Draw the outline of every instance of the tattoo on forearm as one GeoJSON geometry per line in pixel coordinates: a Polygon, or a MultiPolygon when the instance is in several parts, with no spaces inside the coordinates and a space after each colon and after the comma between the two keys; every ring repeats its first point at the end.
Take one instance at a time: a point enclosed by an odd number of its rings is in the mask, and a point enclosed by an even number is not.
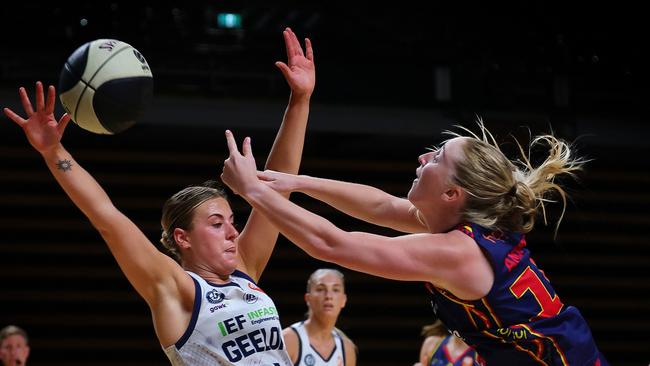
{"type": "Polygon", "coordinates": [[[63,159],[65,160],[59,160],[56,164],[58,169],[63,171],[64,172],[71,170],[73,165],[71,161],[67,159],[63,159]]]}

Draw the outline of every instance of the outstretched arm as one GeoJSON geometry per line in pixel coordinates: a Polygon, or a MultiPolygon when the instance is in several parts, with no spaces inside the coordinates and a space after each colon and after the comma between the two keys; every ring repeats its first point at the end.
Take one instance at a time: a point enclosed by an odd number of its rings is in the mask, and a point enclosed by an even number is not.
{"type": "Polygon", "coordinates": [[[263,183],[258,179],[249,137],[244,140],[242,151],[243,155],[239,153],[234,137],[230,131],[225,131],[230,155],[224,162],[222,179],[234,192],[240,195],[256,209],[266,215],[273,224],[277,226],[282,234],[313,257],[326,261],[333,262],[350,269],[392,279],[410,281],[426,281],[447,289],[463,299],[477,299],[486,294],[491,285],[491,267],[474,241],[458,231],[442,234],[413,234],[396,237],[389,237],[362,232],[347,232],[340,229],[327,220],[296,205],[263,183]]]}
{"type": "Polygon", "coordinates": [[[417,218],[417,212],[414,206],[406,199],[397,197],[371,186],[303,175],[296,175],[283,173],[270,170],[258,173],[258,177],[277,192],[301,192],[321,201],[349,215],[373,224],[408,233],[427,232],[427,226],[417,218]]]}
{"type": "MultiPolygon", "coordinates": [[[[287,63],[276,61],[276,66],[280,69],[291,89],[291,93],[284,117],[271,150],[267,159],[266,168],[294,174],[298,172],[301,160],[309,111],[309,103],[315,84],[315,71],[312,46],[309,39],[305,39],[305,49],[304,53],[297,36],[288,27],[283,33],[287,55],[287,63]]],[[[274,248],[278,235],[278,230],[267,218],[253,209],[246,224],[238,240],[239,246],[238,252],[241,257],[240,268],[254,279],[258,280],[266,265],[274,248]]]]}
{"type": "Polygon", "coordinates": [[[36,86],[36,110],[32,105],[24,88],[20,88],[19,92],[21,101],[28,118],[24,119],[8,108],[4,108],[4,113],[22,128],[31,144],[42,156],[49,169],[59,184],[74,203],[88,218],[104,239],[123,272],[137,291],[147,302],[152,310],[159,338],[163,343],[176,340],[182,333],[182,329],[189,321],[194,291],[192,281],[177,263],[159,251],[130,219],[117,210],[106,193],[90,174],[82,168],[60,142],[64,131],[70,119],[66,113],[58,122],[54,117],[55,91],[53,86],[49,87],[46,101],[42,84],[38,82],[36,86]],[[179,311],[185,307],[187,319],[184,319],[179,311]]]}

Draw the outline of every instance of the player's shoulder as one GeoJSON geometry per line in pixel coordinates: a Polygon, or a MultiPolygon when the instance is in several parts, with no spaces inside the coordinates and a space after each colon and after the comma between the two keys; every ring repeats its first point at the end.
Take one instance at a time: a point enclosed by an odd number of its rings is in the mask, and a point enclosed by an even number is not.
{"type": "Polygon", "coordinates": [[[348,335],[338,328],[335,328],[335,332],[340,336],[344,346],[347,349],[354,349],[355,353],[358,353],[358,349],[356,345],[351,339],[348,335]]]}
{"type": "Polygon", "coordinates": [[[427,336],[424,340],[422,345],[422,349],[430,351],[426,353],[430,353],[440,345],[445,338],[445,336],[431,335],[432,336],[427,336]]]}
{"type": "Polygon", "coordinates": [[[299,335],[295,328],[291,327],[293,326],[288,326],[282,330],[282,335],[286,346],[290,348],[293,347],[291,346],[296,347],[300,344],[300,340],[299,335]]]}
{"type": "Polygon", "coordinates": [[[295,328],[291,327],[294,325],[299,323],[295,323],[287,327],[282,330],[282,334],[284,341],[285,348],[290,357],[292,362],[296,364],[298,357],[299,353],[299,349],[301,342],[298,334],[295,328]]]}
{"type": "Polygon", "coordinates": [[[298,335],[297,329],[296,329],[300,324],[300,322],[296,322],[284,328],[283,328],[282,332],[284,337],[290,337],[296,339],[297,339],[298,335]]]}
{"type": "Polygon", "coordinates": [[[357,347],[355,343],[348,337],[346,336],[342,336],[342,340],[346,348],[354,348],[356,352],[357,347]]]}

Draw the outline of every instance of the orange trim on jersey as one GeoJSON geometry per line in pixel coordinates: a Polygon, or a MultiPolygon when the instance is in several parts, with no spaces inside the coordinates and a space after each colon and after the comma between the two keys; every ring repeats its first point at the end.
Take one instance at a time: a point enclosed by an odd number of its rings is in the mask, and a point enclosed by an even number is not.
{"type": "Polygon", "coordinates": [[[436,288],[437,292],[449,300],[463,307],[467,313],[468,317],[474,325],[476,329],[480,329],[477,324],[472,315],[473,314],[480,318],[483,322],[485,328],[491,328],[491,323],[488,317],[484,313],[477,309],[474,304],[468,303],[463,300],[457,298],[452,294],[440,289],[436,288]]]}
{"type": "Polygon", "coordinates": [[[440,294],[449,300],[459,305],[461,305],[466,312],[469,319],[472,323],[476,329],[479,329],[478,325],[474,319],[472,315],[472,311],[474,306],[473,304],[468,304],[457,298],[451,294],[447,294],[446,291],[440,291],[442,290],[436,288],[438,293],[440,294]]]}
{"type": "Polygon", "coordinates": [[[481,320],[483,320],[485,327],[486,328],[491,328],[491,324],[489,319],[484,313],[479,310],[474,308],[470,308],[470,311],[474,314],[481,318],[481,320]]]}
{"type": "Polygon", "coordinates": [[[462,308],[466,311],[468,319],[470,320],[474,327],[474,328],[478,330],[479,329],[478,325],[471,314],[470,309],[471,308],[465,307],[462,308]]]}
{"type": "Polygon", "coordinates": [[[512,341],[514,342],[511,342],[515,348],[521,351],[528,353],[533,359],[537,361],[541,364],[546,366],[550,366],[548,364],[539,358],[536,354],[529,350],[521,346],[516,342],[512,341]]]}
{"type": "MultiPolygon", "coordinates": [[[[518,350],[529,354],[533,359],[537,361],[542,365],[549,366],[548,364],[541,359],[541,355],[537,354],[521,346],[515,341],[509,342],[504,339],[485,330],[481,332],[484,335],[500,341],[503,343],[507,343],[512,344],[514,348],[518,350]]],[[[527,327],[521,324],[517,326],[521,326],[526,329],[530,333],[539,337],[539,335],[533,332],[527,327]]],[[[538,352],[539,354],[539,344],[538,346],[538,352]]],[[[548,338],[547,336],[542,338],[548,338]]]]}
{"type": "Polygon", "coordinates": [[[554,338],[550,336],[546,336],[540,333],[534,331],[526,325],[522,324],[519,324],[526,329],[532,334],[540,338],[546,339],[550,340],[558,353],[560,355],[563,365],[568,365],[568,363],[566,359],[566,357],[562,351],[561,347],[558,345],[554,338]]]}
{"type": "Polygon", "coordinates": [[[499,320],[494,311],[484,297],[484,298],[481,298],[481,300],[483,304],[486,308],[488,310],[489,314],[495,322],[500,329],[502,326],[501,322],[499,320]]]}
{"type": "MultiPolygon", "coordinates": [[[[515,349],[516,349],[529,354],[533,359],[537,361],[541,364],[547,366],[549,365],[541,359],[539,354],[537,354],[519,345],[516,341],[511,341],[513,342],[508,342],[513,345],[515,349]]],[[[521,326],[529,332],[530,332],[529,328],[521,324],[517,324],[519,325],[514,326],[514,328],[521,326]]],[[[531,331],[531,334],[535,334],[533,333],[531,331]]],[[[538,353],[539,353],[539,349],[538,348],[538,353]]]]}
{"type": "Polygon", "coordinates": [[[537,347],[537,356],[541,358],[544,350],[544,346],[541,339],[536,339],[532,341],[537,347]]]}
{"type": "Polygon", "coordinates": [[[436,287],[436,291],[445,297],[449,300],[453,302],[463,306],[474,307],[474,305],[470,303],[467,303],[463,300],[456,297],[452,294],[451,293],[447,293],[447,291],[436,287]]]}
{"type": "MultiPolygon", "coordinates": [[[[467,353],[474,349],[473,348],[469,346],[458,356],[454,359],[453,358],[449,350],[448,346],[451,339],[444,345],[444,346],[443,350],[444,354],[447,359],[451,364],[455,364],[456,362],[462,358],[467,357],[467,353]]],[[[454,337],[454,335],[451,335],[447,337],[454,337]]],[[[472,357],[473,361],[474,357],[472,357]]]]}

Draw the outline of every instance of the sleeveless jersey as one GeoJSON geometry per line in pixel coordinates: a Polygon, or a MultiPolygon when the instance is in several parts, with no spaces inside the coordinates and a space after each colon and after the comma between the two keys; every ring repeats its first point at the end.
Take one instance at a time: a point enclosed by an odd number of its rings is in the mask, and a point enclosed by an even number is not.
{"type": "Polygon", "coordinates": [[[220,285],[210,283],[192,272],[188,272],[195,283],[195,294],[194,307],[189,326],[182,337],[173,345],[163,349],[173,366],[233,365],[242,366],[255,365],[290,366],[291,362],[284,345],[278,313],[271,298],[262,291],[250,277],[240,271],[236,271],[231,275],[229,283],[220,285]]]}
{"type": "Polygon", "coordinates": [[[334,339],[335,346],[331,354],[324,357],[312,347],[306,330],[304,326],[304,322],[298,322],[291,325],[290,328],[298,335],[299,345],[297,362],[295,366],[345,366],[345,352],[343,340],[336,330],[332,330],[332,335],[334,339]]]}
{"type": "Polygon", "coordinates": [[[427,283],[435,313],[448,329],[476,350],[479,365],[594,365],[607,365],[606,361],[597,348],[587,323],[576,308],[564,305],[543,272],[535,264],[526,246],[525,235],[517,233],[500,234],[475,224],[463,224],[457,228],[475,241],[486,255],[494,271],[494,282],[488,294],[479,300],[470,301],[457,298],[450,292],[427,283]]]}
{"type": "Polygon", "coordinates": [[[472,359],[471,363],[473,366],[476,353],[473,348],[469,347],[460,355],[456,359],[452,359],[452,358],[448,351],[446,346],[454,335],[449,335],[443,339],[432,353],[428,366],[463,366],[463,360],[468,357],[472,359]]]}

